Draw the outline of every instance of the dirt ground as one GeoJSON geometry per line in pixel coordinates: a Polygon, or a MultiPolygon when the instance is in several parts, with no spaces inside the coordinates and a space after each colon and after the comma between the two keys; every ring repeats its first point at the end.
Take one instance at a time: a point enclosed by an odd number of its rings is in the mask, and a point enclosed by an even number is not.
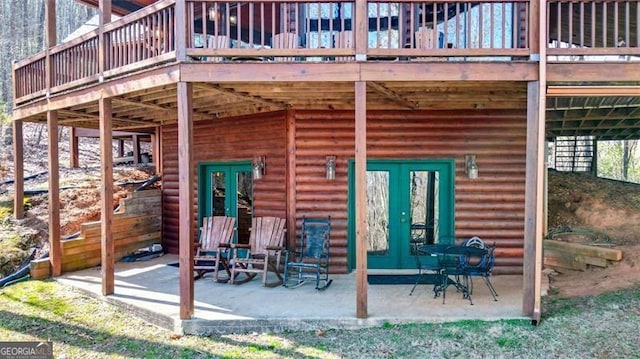
{"type": "Polygon", "coordinates": [[[550,275],[550,294],[565,297],[593,295],[613,290],[631,287],[640,281],[640,185],[594,177],[586,174],[562,173],[551,170],[549,174],[548,209],[549,236],[564,232],[573,231],[575,235],[556,237],[578,243],[603,245],[622,250],[624,258],[619,262],[613,262],[606,268],[591,266],[585,271],[564,270],[556,268],[550,275]]]}
{"type": "MultiPolygon", "coordinates": [[[[606,268],[590,267],[585,271],[560,270],[544,270],[550,277],[550,295],[563,297],[591,295],[632,286],[640,281],[640,185],[592,177],[585,174],[561,173],[551,170],[549,174],[548,207],[548,226],[550,235],[571,231],[574,235],[561,237],[565,240],[611,246],[623,250],[623,261],[613,263],[606,268]]],[[[98,148],[97,140],[83,139],[81,143],[80,168],[68,168],[68,141],[60,141],[60,187],[73,187],[62,190],[60,195],[62,235],[68,235],[77,232],[81,223],[98,219],[100,210],[100,179],[98,148]]],[[[25,219],[13,223],[15,231],[19,232],[42,249],[47,249],[48,227],[48,207],[46,194],[30,197],[25,219]]],[[[119,185],[124,182],[134,182],[150,178],[154,171],[152,167],[140,166],[115,166],[114,171],[114,205],[137,185],[119,185]]],[[[46,133],[39,145],[30,144],[30,137],[25,138],[25,175],[47,171],[46,138],[46,133]]],[[[0,146],[0,182],[13,177],[12,151],[10,146],[0,146]]],[[[25,183],[25,189],[46,189],[48,176],[44,175],[25,183]]],[[[12,199],[12,186],[0,186],[0,201],[7,201],[12,199]]]]}
{"type": "MultiPolygon", "coordinates": [[[[80,149],[80,168],[69,168],[69,142],[63,131],[59,144],[60,164],[59,178],[61,206],[60,210],[61,234],[64,237],[78,232],[82,223],[97,220],[100,216],[100,185],[101,181],[100,160],[98,153],[99,139],[83,138],[79,143],[80,149]]],[[[12,272],[11,265],[16,266],[28,255],[27,249],[35,246],[37,250],[36,256],[48,250],[48,214],[48,194],[44,193],[25,196],[25,218],[21,220],[13,220],[9,223],[0,223],[0,242],[11,233],[19,234],[23,251],[20,255],[13,255],[9,258],[0,254],[0,276],[12,272]]],[[[41,175],[25,181],[25,191],[46,190],[48,186],[47,139],[45,131],[37,142],[33,139],[38,131],[37,124],[25,124],[24,172],[26,177],[35,174],[41,175]]],[[[113,187],[114,197],[113,201],[114,207],[119,203],[119,199],[126,196],[144,181],[152,177],[155,172],[153,166],[141,165],[116,165],[113,170],[114,183],[113,187]]],[[[7,139],[3,138],[0,148],[0,203],[5,204],[13,202],[13,185],[1,185],[5,181],[14,178],[13,149],[7,139]]],[[[125,143],[125,151],[129,149],[125,143]]]]}

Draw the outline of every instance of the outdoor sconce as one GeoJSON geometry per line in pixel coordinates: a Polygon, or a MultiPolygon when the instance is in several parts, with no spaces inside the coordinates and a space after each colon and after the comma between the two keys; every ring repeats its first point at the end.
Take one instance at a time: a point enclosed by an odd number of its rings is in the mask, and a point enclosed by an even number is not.
{"type": "Polygon", "coordinates": [[[478,177],[478,167],[476,161],[476,156],[474,155],[465,155],[465,172],[468,176],[469,179],[477,179],[478,177]]]}
{"type": "Polygon", "coordinates": [[[329,180],[335,180],[336,162],[335,164],[336,158],[336,156],[332,155],[326,157],[326,179],[329,180]]]}
{"type": "Polygon", "coordinates": [[[263,175],[265,175],[265,156],[256,156],[253,160],[252,167],[253,165],[253,179],[256,180],[262,179],[263,175]]]}
{"type": "Polygon", "coordinates": [[[217,6],[212,6],[210,7],[209,7],[207,16],[210,21],[216,21],[220,19],[220,11],[219,11],[217,6]]]}

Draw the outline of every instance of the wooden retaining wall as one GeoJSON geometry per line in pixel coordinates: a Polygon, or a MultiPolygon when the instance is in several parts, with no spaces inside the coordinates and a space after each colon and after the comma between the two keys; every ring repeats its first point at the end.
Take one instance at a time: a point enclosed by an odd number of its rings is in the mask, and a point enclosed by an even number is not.
{"type": "MultiPolygon", "coordinates": [[[[114,215],[111,229],[115,243],[115,261],[134,252],[139,248],[161,242],[162,210],[161,190],[146,190],[148,191],[133,192],[127,197],[120,200],[120,206],[114,215]]],[[[73,239],[61,241],[62,249],[62,273],[96,266],[101,263],[101,221],[82,223],[80,237],[73,239]]],[[[49,259],[41,259],[31,262],[31,276],[35,279],[45,278],[49,276],[49,259]]]]}

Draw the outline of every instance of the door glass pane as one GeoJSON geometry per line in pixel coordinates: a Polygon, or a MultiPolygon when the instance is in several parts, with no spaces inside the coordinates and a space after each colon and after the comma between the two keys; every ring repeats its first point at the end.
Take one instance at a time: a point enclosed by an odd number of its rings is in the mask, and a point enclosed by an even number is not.
{"type": "Polygon", "coordinates": [[[215,171],[211,173],[212,192],[212,203],[211,207],[214,216],[222,216],[226,215],[225,199],[226,197],[226,185],[227,187],[225,172],[219,171],[215,171]]]}
{"type": "Polygon", "coordinates": [[[252,218],[252,213],[253,191],[252,189],[253,181],[251,172],[247,171],[248,172],[237,172],[236,175],[237,187],[236,206],[237,212],[235,215],[237,223],[237,237],[238,243],[248,244],[252,218]]]}
{"type": "Polygon", "coordinates": [[[423,244],[430,244],[437,243],[439,230],[438,221],[438,200],[439,174],[435,171],[410,171],[410,202],[411,224],[411,241],[423,244]]]}
{"type": "Polygon", "coordinates": [[[389,172],[385,171],[367,171],[366,177],[367,183],[367,205],[368,255],[386,255],[389,250],[389,172]]]}

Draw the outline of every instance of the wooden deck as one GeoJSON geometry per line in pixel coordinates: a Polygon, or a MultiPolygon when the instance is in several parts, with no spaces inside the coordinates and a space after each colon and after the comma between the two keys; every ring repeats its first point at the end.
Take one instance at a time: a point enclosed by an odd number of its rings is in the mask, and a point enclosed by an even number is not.
{"type": "MultiPolygon", "coordinates": [[[[488,1],[473,3],[461,1],[397,2],[369,1],[362,10],[353,2],[261,1],[243,2],[162,0],[77,38],[14,64],[14,118],[27,121],[46,121],[46,110],[58,110],[58,124],[75,127],[97,128],[98,100],[103,92],[113,98],[113,130],[142,130],[177,121],[176,85],[179,81],[194,82],[194,120],[236,116],[285,109],[354,109],[355,81],[367,81],[367,109],[419,109],[436,110],[459,109],[526,109],[526,83],[540,78],[538,55],[544,53],[546,81],[555,86],[572,85],[567,93],[579,94],[582,84],[620,84],[624,89],[617,96],[639,96],[640,77],[638,31],[638,1],[582,2],[548,1],[545,11],[547,46],[543,50],[534,40],[541,38],[529,1],[488,1]]],[[[559,108],[550,125],[555,126],[561,117],[556,133],[568,134],[559,108]]],[[[639,136],[626,131],[626,138],[639,136]]]]}

